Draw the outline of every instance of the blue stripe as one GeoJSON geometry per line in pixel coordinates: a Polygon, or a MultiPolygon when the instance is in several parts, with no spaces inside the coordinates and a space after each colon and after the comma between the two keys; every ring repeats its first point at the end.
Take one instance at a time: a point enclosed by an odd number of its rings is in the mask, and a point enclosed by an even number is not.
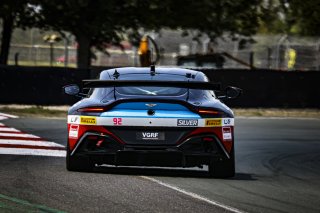
{"type": "Polygon", "coordinates": [[[147,110],[139,110],[120,109],[116,110],[112,110],[103,113],[99,116],[104,117],[124,117],[143,118],[201,118],[199,115],[190,111],[179,111],[159,110],[155,110],[155,114],[151,116],[147,115],[147,110]]]}
{"type": "Polygon", "coordinates": [[[164,110],[168,110],[185,111],[190,111],[185,106],[178,104],[165,103],[149,102],[130,102],[128,103],[122,103],[114,107],[113,109],[145,109],[164,110]],[[147,104],[155,104],[155,106],[151,107],[147,106],[147,104]]]}

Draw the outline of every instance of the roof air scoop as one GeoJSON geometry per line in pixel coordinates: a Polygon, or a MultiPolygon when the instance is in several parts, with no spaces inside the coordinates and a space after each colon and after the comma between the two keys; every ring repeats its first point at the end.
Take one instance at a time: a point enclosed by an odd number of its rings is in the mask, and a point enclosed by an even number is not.
{"type": "Polygon", "coordinates": [[[115,68],[115,70],[112,76],[116,79],[118,79],[120,75],[120,74],[115,68]]]}
{"type": "Polygon", "coordinates": [[[194,79],[195,77],[195,75],[193,75],[190,73],[186,73],[186,78],[190,78],[194,79]]]}

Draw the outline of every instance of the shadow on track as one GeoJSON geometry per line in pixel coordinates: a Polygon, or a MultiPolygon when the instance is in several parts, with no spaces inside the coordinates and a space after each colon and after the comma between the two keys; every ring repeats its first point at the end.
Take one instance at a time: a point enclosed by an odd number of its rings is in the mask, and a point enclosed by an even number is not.
{"type": "MultiPolygon", "coordinates": [[[[99,166],[94,169],[94,172],[101,173],[113,174],[122,175],[148,176],[161,176],[174,177],[197,178],[211,178],[208,173],[207,170],[201,169],[192,169],[170,168],[163,168],[155,167],[157,168],[151,167],[142,167],[144,168],[138,167],[125,167],[103,166],[99,166]]],[[[257,178],[252,176],[252,174],[242,173],[236,173],[235,177],[228,179],[231,180],[254,181],[258,179],[257,178]]]]}

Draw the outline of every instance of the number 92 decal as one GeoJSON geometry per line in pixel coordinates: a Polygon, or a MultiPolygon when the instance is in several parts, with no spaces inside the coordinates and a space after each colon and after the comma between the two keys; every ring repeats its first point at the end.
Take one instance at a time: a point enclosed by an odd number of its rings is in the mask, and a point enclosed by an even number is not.
{"type": "Polygon", "coordinates": [[[113,124],[116,125],[122,125],[122,118],[113,118],[113,124]]]}

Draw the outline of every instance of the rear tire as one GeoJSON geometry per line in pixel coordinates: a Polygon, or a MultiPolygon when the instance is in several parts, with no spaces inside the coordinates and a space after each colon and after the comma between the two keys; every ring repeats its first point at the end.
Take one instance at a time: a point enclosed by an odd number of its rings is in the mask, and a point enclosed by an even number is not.
{"type": "Polygon", "coordinates": [[[67,146],[66,165],[66,169],[69,171],[89,172],[91,172],[92,171],[94,167],[94,163],[92,162],[88,156],[82,155],[78,155],[80,156],[75,155],[71,156],[71,152],[68,144],[67,146]]]}
{"type": "Polygon", "coordinates": [[[209,168],[209,174],[211,177],[220,178],[227,178],[234,177],[235,175],[235,163],[234,152],[234,148],[232,148],[230,155],[230,159],[224,159],[212,160],[208,166],[209,168]]]}

